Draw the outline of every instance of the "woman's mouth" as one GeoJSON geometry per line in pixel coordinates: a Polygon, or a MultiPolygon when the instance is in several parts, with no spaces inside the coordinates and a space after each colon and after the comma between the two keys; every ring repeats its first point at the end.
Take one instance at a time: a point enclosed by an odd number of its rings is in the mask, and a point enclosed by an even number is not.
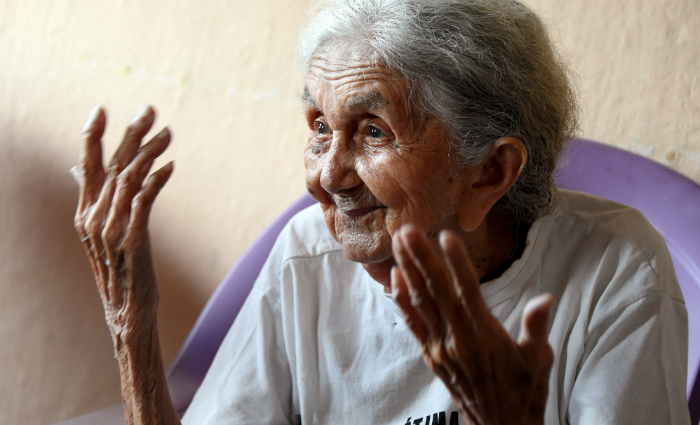
{"type": "Polygon", "coordinates": [[[343,213],[351,217],[355,217],[367,214],[381,207],[377,206],[369,206],[367,207],[357,208],[346,210],[342,210],[343,213]]]}

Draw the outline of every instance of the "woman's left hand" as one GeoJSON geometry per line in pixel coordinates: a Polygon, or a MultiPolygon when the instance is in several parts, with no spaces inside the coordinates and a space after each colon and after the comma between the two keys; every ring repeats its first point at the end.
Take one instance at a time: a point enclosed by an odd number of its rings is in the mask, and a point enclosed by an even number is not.
{"type": "Polygon", "coordinates": [[[403,312],[407,324],[419,342],[425,362],[444,382],[466,423],[483,425],[532,424],[543,424],[545,407],[548,391],[548,379],[554,356],[547,340],[548,317],[552,299],[550,294],[541,295],[528,302],[523,313],[520,336],[516,344],[489,310],[482,297],[479,280],[463,244],[453,232],[445,231],[440,234],[441,254],[415,225],[405,225],[393,235],[393,250],[397,265],[392,271],[392,292],[395,300],[403,312]]]}

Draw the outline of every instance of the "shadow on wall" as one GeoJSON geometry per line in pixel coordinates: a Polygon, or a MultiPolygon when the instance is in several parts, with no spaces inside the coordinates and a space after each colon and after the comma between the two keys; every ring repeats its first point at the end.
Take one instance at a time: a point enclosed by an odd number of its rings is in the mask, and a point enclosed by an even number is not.
{"type": "MultiPolygon", "coordinates": [[[[73,218],[78,198],[77,186],[68,172],[69,166],[52,152],[42,150],[41,146],[60,146],[60,143],[46,143],[46,137],[14,137],[11,131],[0,132],[1,179],[0,222],[0,377],[0,423],[46,424],[56,422],[114,404],[121,400],[118,369],[100,301],[89,264],[73,226],[73,218]]],[[[161,296],[159,316],[161,343],[167,368],[207,300],[199,300],[193,286],[196,279],[179,268],[180,260],[159,255],[159,237],[152,234],[152,243],[161,286],[161,296]]]]}

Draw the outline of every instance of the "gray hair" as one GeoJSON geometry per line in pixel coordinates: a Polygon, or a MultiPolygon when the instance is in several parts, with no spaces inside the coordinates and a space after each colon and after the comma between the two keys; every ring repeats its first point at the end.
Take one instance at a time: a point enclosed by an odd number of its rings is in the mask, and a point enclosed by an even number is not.
{"type": "Polygon", "coordinates": [[[520,222],[531,222],[552,210],[555,200],[553,172],[565,142],[572,138],[577,127],[577,103],[564,62],[551,43],[546,28],[536,14],[516,0],[329,0],[311,19],[302,37],[298,58],[306,74],[313,55],[324,49],[347,49],[369,61],[380,63],[400,73],[407,81],[412,107],[438,117],[447,127],[453,140],[454,150],[462,166],[473,166],[483,162],[496,140],[507,135],[521,140],[528,151],[528,161],[518,181],[496,204],[520,222]]]}

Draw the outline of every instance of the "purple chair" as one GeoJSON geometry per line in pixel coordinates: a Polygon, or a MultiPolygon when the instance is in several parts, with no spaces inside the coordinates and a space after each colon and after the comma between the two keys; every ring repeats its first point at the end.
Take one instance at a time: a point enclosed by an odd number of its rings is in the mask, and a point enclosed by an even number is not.
{"type": "MultiPolygon", "coordinates": [[[[688,395],[693,425],[700,419],[700,380],[696,378],[700,361],[700,307],[700,270],[700,222],[700,186],[679,174],[654,162],[625,151],[585,140],[577,140],[569,147],[555,176],[558,186],[590,193],[632,206],[643,212],[650,221],[666,238],[687,304],[690,324],[690,341],[688,383],[688,395]]],[[[305,194],[277,218],[241,257],[212,296],[194,326],[168,373],[168,382],[174,405],[180,414],[184,413],[208,369],[219,346],[251,288],[277,236],[288,220],[298,211],[316,202],[305,194]]],[[[63,425],[124,424],[122,405],[120,404],[85,416],[61,423],[63,425]]]]}

